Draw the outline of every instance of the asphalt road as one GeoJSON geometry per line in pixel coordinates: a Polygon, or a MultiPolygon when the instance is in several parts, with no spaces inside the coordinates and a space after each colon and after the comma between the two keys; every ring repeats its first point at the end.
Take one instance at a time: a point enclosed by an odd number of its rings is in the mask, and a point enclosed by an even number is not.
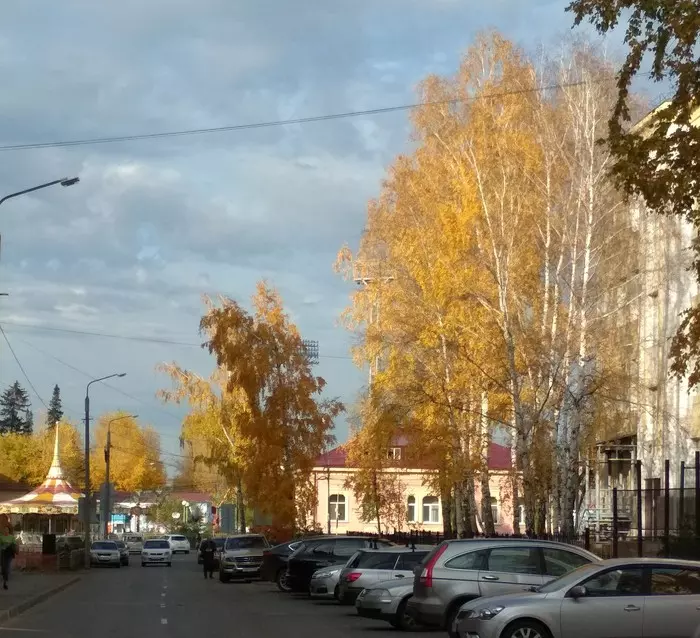
{"type": "MultiPolygon", "coordinates": [[[[258,638],[307,638],[311,635],[321,638],[397,638],[404,634],[383,623],[357,617],[354,607],[342,607],[330,601],[315,601],[279,592],[273,584],[263,582],[222,584],[217,579],[205,580],[194,553],[176,556],[171,568],[160,566],[141,567],[138,557],[132,557],[131,565],[120,569],[94,568],[78,583],[27,612],[0,628],[0,638],[40,637],[63,638],[190,638],[194,636],[258,638]]],[[[421,632],[422,636],[444,637],[442,633],[429,634],[421,632]]]]}

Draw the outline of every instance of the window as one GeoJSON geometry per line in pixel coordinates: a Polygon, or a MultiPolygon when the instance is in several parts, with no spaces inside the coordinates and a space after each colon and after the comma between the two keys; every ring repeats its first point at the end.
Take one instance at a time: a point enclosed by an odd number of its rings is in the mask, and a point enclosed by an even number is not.
{"type": "Polygon", "coordinates": [[[423,560],[427,555],[428,551],[413,551],[411,552],[401,553],[395,569],[400,570],[413,571],[415,567],[421,564],[423,560]]]}
{"type": "Polygon", "coordinates": [[[234,550],[266,548],[269,546],[265,538],[261,536],[248,536],[244,537],[234,537],[226,539],[225,546],[225,550],[234,550]]]}
{"type": "Polygon", "coordinates": [[[407,500],[407,522],[416,522],[416,501],[415,496],[409,496],[407,500]]]}
{"type": "Polygon", "coordinates": [[[547,548],[543,548],[543,552],[545,564],[545,574],[549,576],[559,577],[591,561],[575,553],[559,549],[547,548]]]}
{"type": "Polygon", "coordinates": [[[498,499],[495,497],[491,497],[490,499],[492,516],[494,524],[497,525],[499,524],[499,512],[498,499]]]}
{"type": "Polygon", "coordinates": [[[643,571],[641,567],[623,567],[625,568],[609,570],[598,574],[582,584],[587,589],[587,596],[592,597],[627,596],[642,595],[642,579],[643,571]]]}
{"type": "Polygon", "coordinates": [[[315,544],[310,546],[308,553],[316,557],[321,556],[333,556],[334,542],[330,541],[331,542],[324,542],[315,544]]]}
{"type": "Polygon", "coordinates": [[[477,570],[482,569],[485,564],[485,559],[487,551],[482,550],[463,554],[450,560],[445,563],[446,568],[466,570],[477,570]]]}
{"type": "Polygon", "coordinates": [[[393,570],[397,560],[397,552],[361,552],[358,558],[353,563],[352,568],[383,570],[393,570]]]}
{"type": "Polygon", "coordinates": [[[700,595],[700,570],[688,568],[670,568],[653,567],[651,575],[651,595],[700,595]]]}
{"type": "Polygon", "coordinates": [[[487,571],[520,574],[540,574],[539,561],[539,549],[531,547],[503,547],[490,550],[487,563],[487,571]]]}
{"type": "Polygon", "coordinates": [[[340,494],[332,494],[329,498],[329,507],[330,519],[333,521],[347,521],[346,499],[344,495],[340,494]]]}
{"type": "Polygon", "coordinates": [[[402,451],[400,447],[391,447],[388,451],[388,458],[392,460],[401,460],[401,453],[402,451]]]}
{"type": "Polygon", "coordinates": [[[422,499],[423,511],[423,522],[436,523],[440,523],[440,507],[438,498],[433,496],[427,496],[422,499]]]}
{"type": "Polygon", "coordinates": [[[350,558],[358,549],[366,547],[366,541],[363,539],[340,539],[336,541],[335,546],[334,555],[337,557],[341,557],[350,558]]]}

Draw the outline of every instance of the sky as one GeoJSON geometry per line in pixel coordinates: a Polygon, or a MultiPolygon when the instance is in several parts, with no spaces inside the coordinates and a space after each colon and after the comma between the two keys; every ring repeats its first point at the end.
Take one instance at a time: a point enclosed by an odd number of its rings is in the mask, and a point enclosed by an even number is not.
{"type": "MultiPolygon", "coordinates": [[[[262,277],[277,287],[304,338],[319,340],[320,361],[315,370],[328,381],[327,393],[352,404],[367,378],[348,358],[352,337],[337,322],[353,288],[331,271],[335,255],[344,242],[356,247],[363,227],[367,200],[377,194],[386,169],[396,155],[410,148],[410,130],[406,112],[193,136],[38,149],[0,150],[0,196],[66,176],[79,176],[80,183],[69,188],[56,186],[6,201],[0,208],[0,293],[0,320],[10,344],[0,338],[0,387],[18,381],[29,390],[37,416],[58,383],[67,417],[75,422],[82,418],[86,382],[97,377],[125,371],[128,375],[90,388],[92,414],[124,409],[157,428],[170,470],[177,463],[182,408],[163,404],[155,395],[169,380],[155,370],[158,363],[173,361],[204,376],[212,370],[212,358],[199,347],[198,323],[203,309],[201,294],[223,294],[245,303],[262,277]]],[[[492,27],[527,48],[553,43],[572,27],[565,0],[500,0],[482,3],[453,0],[125,0],[115,1],[5,2],[0,27],[0,146],[207,128],[304,117],[414,103],[416,84],[429,73],[454,74],[462,54],[480,30],[492,27]]],[[[340,420],[336,432],[339,442],[347,438],[347,422],[340,420]]]]}

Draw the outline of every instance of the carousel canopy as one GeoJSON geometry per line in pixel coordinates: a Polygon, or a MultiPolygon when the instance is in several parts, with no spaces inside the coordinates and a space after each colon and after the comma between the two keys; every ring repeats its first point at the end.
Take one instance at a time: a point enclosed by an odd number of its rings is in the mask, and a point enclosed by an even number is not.
{"type": "Polygon", "coordinates": [[[37,513],[42,514],[78,514],[78,499],[83,495],[76,491],[65,478],[60,464],[59,447],[59,424],[55,425],[55,439],[53,460],[45,480],[35,489],[22,496],[0,504],[0,513],[27,514],[37,513]]]}

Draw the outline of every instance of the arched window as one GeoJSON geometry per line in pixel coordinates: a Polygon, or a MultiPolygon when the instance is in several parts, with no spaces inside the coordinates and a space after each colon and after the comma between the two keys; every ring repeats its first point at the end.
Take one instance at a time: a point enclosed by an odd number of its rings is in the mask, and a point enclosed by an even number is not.
{"type": "Polygon", "coordinates": [[[491,497],[490,502],[492,514],[494,525],[499,525],[500,521],[499,520],[499,510],[498,499],[495,497],[491,497]]]}
{"type": "Polygon", "coordinates": [[[407,522],[416,522],[416,501],[415,496],[409,496],[407,500],[407,522]]]}
{"type": "Polygon", "coordinates": [[[440,523],[440,506],[438,498],[433,496],[427,496],[422,499],[423,513],[423,522],[430,523],[440,523]]]}
{"type": "Polygon", "coordinates": [[[332,494],[329,498],[329,512],[331,521],[347,521],[346,497],[341,494],[332,494]]]}

